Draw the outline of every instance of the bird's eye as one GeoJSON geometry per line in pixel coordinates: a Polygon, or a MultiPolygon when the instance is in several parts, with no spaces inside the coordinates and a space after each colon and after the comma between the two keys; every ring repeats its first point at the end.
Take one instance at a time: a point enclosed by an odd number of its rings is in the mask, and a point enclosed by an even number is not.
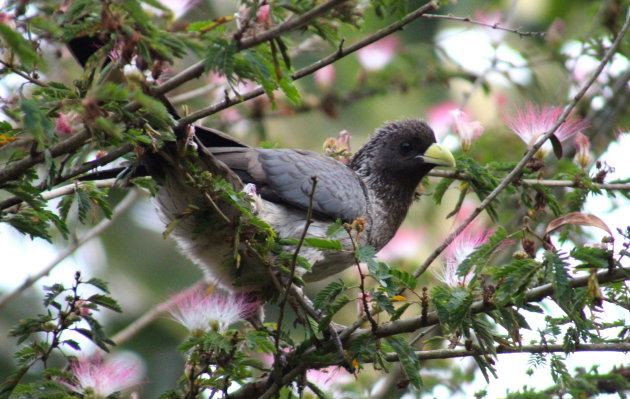
{"type": "Polygon", "coordinates": [[[413,147],[411,143],[406,141],[404,142],[402,142],[399,147],[401,154],[406,155],[404,154],[408,154],[411,151],[413,147]]]}

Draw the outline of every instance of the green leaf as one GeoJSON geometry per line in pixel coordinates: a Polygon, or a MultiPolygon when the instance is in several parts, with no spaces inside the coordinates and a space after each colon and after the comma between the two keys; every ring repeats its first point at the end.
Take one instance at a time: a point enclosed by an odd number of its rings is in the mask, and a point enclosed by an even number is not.
{"type": "Polygon", "coordinates": [[[120,313],[122,312],[122,309],[115,299],[105,295],[99,294],[94,294],[87,299],[87,301],[101,306],[120,313]]]}
{"type": "Polygon", "coordinates": [[[109,294],[108,286],[107,282],[101,279],[97,278],[92,278],[87,281],[83,284],[88,284],[93,286],[104,292],[109,294]]]}
{"type": "MultiPolygon", "coordinates": [[[[379,290],[379,291],[372,292],[372,300],[382,309],[386,311],[389,315],[394,316],[396,315],[396,311],[389,296],[384,292],[379,290]]],[[[363,309],[363,306],[360,307],[363,309]]]]}
{"type": "Polygon", "coordinates": [[[318,292],[314,300],[313,299],[313,304],[316,309],[323,310],[327,308],[335,299],[341,293],[348,288],[343,280],[338,280],[330,283],[325,287],[318,292]]]}
{"type": "Polygon", "coordinates": [[[570,285],[570,277],[567,270],[566,256],[560,254],[552,251],[546,251],[544,254],[545,263],[550,267],[552,284],[554,291],[553,297],[558,304],[563,310],[567,311],[570,307],[573,301],[574,295],[573,289],[570,285]]]}
{"type": "Polygon", "coordinates": [[[508,235],[505,229],[501,226],[499,226],[493,235],[489,238],[488,242],[483,244],[470,254],[467,257],[459,266],[457,272],[457,276],[465,276],[469,273],[473,266],[476,266],[475,274],[478,274],[495,250],[507,239],[508,235]]]}
{"type": "Polygon", "coordinates": [[[273,343],[269,339],[269,334],[264,331],[247,331],[245,334],[245,340],[250,347],[256,350],[260,353],[273,354],[275,351],[275,347],[273,343]]]}
{"type": "Polygon", "coordinates": [[[583,262],[586,267],[593,268],[608,268],[612,267],[612,251],[606,248],[578,247],[580,248],[575,248],[570,252],[570,256],[575,259],[583,262]]]}
{"type": "Polygon", "coordinates": [[[332,239],[337,237],[343,233],[345,233],[345,231],[342,220],[340,219],[336,219],[335,222],[329,225],[326,231],[326,235],[327,237],[332,239]]]}
{"type": "Polygon", "coordinates": [[[443,285],[436,285],[431,291],[431,299],[435,307],[441,322],[452,331],[459,330],[470,317],[470,308],[474,299],[473,293],[465,287],[459,287],[453,288],[443,285]]]}
{"type": "Polygon", "coordinates": [[[434,188],[432,197],[437,205],[440,205],[442,201],[443,197],[447,190],[450,186],[455,180],[456,179],[448,178],[444,178],[439,181],[439,182],[434,188]]]}
{"type": "MultiPolygon", "coordinates": [[[[25,130],[32,135],[41,147],[45,146],[49,141],[49,140],[55,136],[54,131],[54,125],[42,108],[39,103],[24,98],[21,102],[21,109],[23,113],[23,121],[25,130]]],[[[1,23],[0,26],[4,26],[1,23]]]]}
{"type": "Polygon", "coordinates": [[[295,105],[301,105],[301,100],[299,92],[295,86],[290,78],[283,76],[279,81],[279,85],[283,92],[291,102],[295,105]]]}
{"type": "Polygon", "coordinates": [[[490,271],[491,275],[495,281],[499,281],[498,289],[495,295],[496,301],[500,303],[511,302],[521,303],[515,299],[523,294],[528,287],[531,281],[542,266],[540,263],[533,259],[518,259],[507,265],[502,267],[494,268],[490,271]]]}
{"type": "Polygon", "coordinates": [[[43,62],[38,56],[30,42],[28,41],[8,25],[0,22],[0,36],[5,42],[7,46],[13,53],[19,57],[25,68],[32,69],[37,64],[43,62]]]}
{"type": "Polygon", "coordinates": [[[12,373],[5,379],[0,386],[0,399],[9,398],[16,387],[28,371],[30,367],[21,367],[16,370],[12,373]]]}
{"type": "Polygon", "coordinates": [[[399,361],[407,377],[413,386],[417,389],[422,389],[423,383],[420,374],[420,362],[416,355],[413,347],[401,337],[397,336],[391,336],[386,338],[387,342],[397,354],[399,358],[399,361]]]}

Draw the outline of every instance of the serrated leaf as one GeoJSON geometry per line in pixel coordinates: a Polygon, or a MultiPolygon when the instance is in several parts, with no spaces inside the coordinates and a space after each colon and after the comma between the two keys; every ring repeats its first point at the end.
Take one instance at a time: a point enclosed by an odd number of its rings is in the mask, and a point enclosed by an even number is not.
{"type": "Polygon", "coordinates": [[[117,312],[122,312],[122,308],[118,304],[116,300],[108,296],[100,294],[94,294],[87,299],[87,301],[101,306],[117,312]]]}
{"type": "Polygon", "coordinates": [[[330,283],[325,287],[318,292],[314,300],[313,299],[313,304],[316,309],[323,310],[329,306],[333,302],[337,296],[347,289],[346,283],[342,280],[338,280],[330,283]]]}
{"type": "MultiPolygon", "coordinates": [[[[54,125],[42,108],[40,104],[34,101],[26,99],[21,100],[20,108],[23,113],[23,122],[25,130],[31,133],[42,149],[47,144],[49,140],[55,136],[54,131],[54,125]]],[[[0,26],[4,26],[1,23],[0,26]]]]}
{"type": "Polygon", "coordinates": [[[570,277],[567,269],[568,265],[565,260],[566,258],[558,253],[550,251],[546,251],[544,254],[545,263],[551,268],[551,283],[554,290],[553,296],[555,300],[565,312],[570,307],[573,299],[573,290],[570,284],[570,277]]]}
{"type": "Polygon", "coordinates": [[[343,226],[343,221],[342,223],[341,219],[336,219],[336,221],[328,226],[327,230],[326,231],[326,237],[332,239],[337,237],[341,234],[346,232],[343,226]]]}
{"type": "Polygon", "coordinates": [[[475,273],[480,272],[482,268],[497,248],[507,239],[508,235],[505,229],[501,226],[499,226],[493,235],[489,238],[487,242],[480,246],[474,251],[468,255],[464,261],[458,266],[457,275],[461,277],[466,276],[474,265],[476,268],[475,273]]]}
{"type": "Polygon", "coordinates": [[[391,336],[386,338],[387,342],[397,354],[401,365],[411,384],[417,389],[422,389],[423,383],[420,374],[420,370],[421,364],[412,346],[400,336],[391,336]]]}
{"type": "Polygon", "coordinates": [[[575,259],[584,262],[585,265],[590,268],[610,268],[613,264],[612,251],[606,248],[578,247],[580,248],[575,248],[570,252],[570,256],[575,259]]]}
{"type": "Polygon", "coordinates": [[[107,282],[101,279],[97,278],[92,278],[87,281],[84,282],[84,284],[88,284],[93,286],[106,293],[109,294],[108,286],[107,282]]]}
{"type": "Polygon", "coordinates": [[[0,35],[6,44],[6,48],[10,49],[21,61],[24,66],[28,69],[32,69],[37,63],[41,63],[43,62],[38,56],[31,43],[24,38],[21,34],[11,28],[8,24],[0,23],[0,35]]]}

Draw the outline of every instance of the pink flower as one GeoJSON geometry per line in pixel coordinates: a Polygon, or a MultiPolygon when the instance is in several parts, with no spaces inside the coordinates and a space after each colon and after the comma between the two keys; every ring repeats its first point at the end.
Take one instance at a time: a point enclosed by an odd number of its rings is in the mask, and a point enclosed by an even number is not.
{"type": "Polygon", "coordinates": [[[449,131],[452,123],[452,118],[450,111],[457,109],[458,105],[451,101],[446,101],[431,107],[427,112],[428,123],[434,131],[434,132],[439,142],[449,131]]]}
{"type": "Polygon", "coordinates": [[[71,366],[71,372],[74,378],[72,383],[62,381],[62,383],[74,391],[82,394],[90,398],[105,398],[118,391],[140,384],[142,381],[142,375],[140,363],[124,359],[115,360],[109,359],[105,361],[98,357],[84,359],[74,363],[71,366]]]}
{"type": "Polygon", "coordinates": [[[587,136],[580,132],[576,134],[574,141],[574,145],[576,149],[576,153],[574,158],[574,162],[583,169],[586,169],[593,160],[593,158],[590,153],[590,142],[587,136]]]}
{"type": "Polygon", "coordinates": [[[306,377],[308,381],[312,383],[324,392],[333,397],[337,397],[339,392],[335,392],[335,385],[343,382],[350,374],[341,368],[333,366],[321,369],[311,369],[306,372],[306,377]]]}
{"type": "Polygon", "coordinates": [[[269,4],[265,4],[258,9],[257,16],[257,22],[262,26],[266,28],[270,28],[272,26],[271,13],[271,7],[269,4]]]}
{"type": "Polygon", "coordinates": [[[230,325],[247,318],[253,315],[260,305],[258,301],[252,301],[244,294],[225,294],[215,291],[208,295],[202,290],[196,288],[192,288],[182,292],[174,297],[169,307],[169,311],[172,317],[178,322],[187,328],[193,335],[197,335],[203,332],[211,330],[222,332],[226,331],[230,325]]]}
{"type": "Polygon", "coordinates": [[[448,246],[445,253],[446,259],[440,270],[433,271],[436,278],[451,287],[467,286],[473,278],[473,270],[463,277],[457,275],[457,270],[460,264],[476,249],[481,245],[488,241],[490,232],[484,229],[480,229],[471,224],[448,246]]]}
{"type": "Polygon", "coordinates": [[[67,114],[61,113],[56,120],[55,127],[55,131],[58,136],[64,136],[71,135],[73,132],[69,116],[67,114]]]}
{"type": "Polygon", "coordinates": [[[478,138],[483,132],[483,125],[478,121],[472,121],[470,117],[464,112],[458,109],[449,111],[451,116],[452,116],[454,124],[454,129],[456,133],[460,138],[462,142],[462,148],[464,151],[468,151],[474,139],[478,138]]]}
{"type": "MultiPolygon", "coordinates": [[[[555,124],[563,111],[562,107],[557,107],[539,106],[529,103],[522,109],[516,110],[516,115],[508,117],[505,122],[530,148],[537,142],[539,137],[550,130],[555,124]]],[[[570,115],[565,121],[555,132],[555,136],[562,142],[573,136],[587,127],[587,123],[579,117],[570,115]]],[[[546,155],[551,147],[549,143],[545,143],[540,152],[542,156],[546,155]]]]}
{"type": "Polygon", "coordinates": [[[359,61],[363,68],[369,71],[377,71],[383,69],[393,58],[399,46],[399,40],[397,36],[390,35],[357,51],[357,54],[359,61]]]}
{"type": "Polygon", "coordinates": [[[403,259],[408,259],[416,257],[420,246],[425,236],[425,231],[418,229],[412,229],[402,226],[397,232],[387,245],[380,250],[377,254],[378,258],[386,262],[391,262],[403,259]]]}
{"type": "Polygon", "coordinates": [[[0,24],[11,26],[13,29],[14,25],[14,16],[11,14],[3,12],[0,12],[0,24]]]}
{"type": "Polygon", "coordinates": [[[336,75],[336,71],[334,65],[330,64],[318,70],[314,74],[314,80],[316,85],[320,91],[325,91],[329,89],[335,81],[336,75]]]}

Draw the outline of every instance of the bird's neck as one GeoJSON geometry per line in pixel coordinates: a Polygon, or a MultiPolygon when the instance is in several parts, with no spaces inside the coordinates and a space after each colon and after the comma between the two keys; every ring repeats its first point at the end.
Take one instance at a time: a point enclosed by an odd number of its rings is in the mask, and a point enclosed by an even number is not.
{"type": "Polygon", "coordinates": [[[369,164],[365,163],[355,170],[367,188],[371,210],[371,223],[369,244],[373,246],[378,250],[384,246],[394,235],[403,221],[413,201],[415,191],[421,177],[409,175],[402,176],[398,174],[385,171],[375,171],[371,169],[369,164]]]}

